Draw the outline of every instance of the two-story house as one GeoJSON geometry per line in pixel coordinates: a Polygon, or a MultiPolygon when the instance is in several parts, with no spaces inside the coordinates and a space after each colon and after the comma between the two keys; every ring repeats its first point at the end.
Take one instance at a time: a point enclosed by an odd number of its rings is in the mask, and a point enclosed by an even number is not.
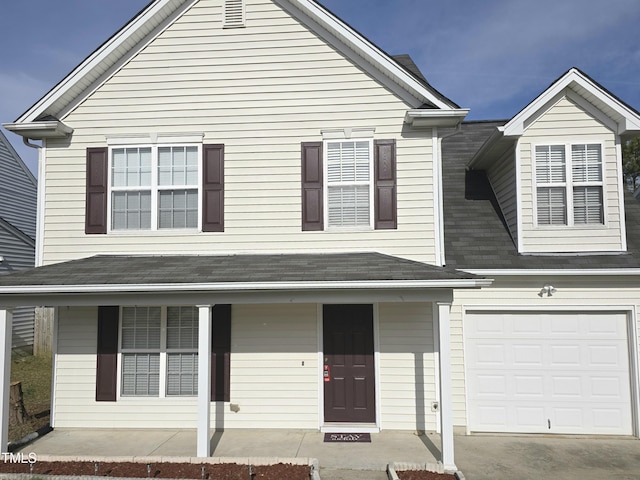
{"type": "Polygon", "coordinates": [[[11,308],[27,302],[56,307],[55,366],[51,424],[57,428],[197,428],[197,455],[210,455],[210,429],[254,428],[317,429],[324,431],[440,430],[443,465],[453,469],[453,430],[525,432],[534,421],[559,434],[557,417],[545,411],[519,420],[532,402],[544,409],[557,408],[546,384],[558,381],[568,389],[594,387],[593,399],[570,402],[597,420],[581,420],[581,433],[638,434],[637,357],[635,258],[625,227],[620,156],[620,139],[640,132],[640,115],[574,69],[507,124],[461,124],[467,112],[432,88],[407,56],[391,57],[312,0],[155,0],[7,129],[43,143],[40,153],[41,195],[36,269],[0,280],[0,337],[11,331],[11,308]],[[577,349],[591,355],[589,364],[575,363],[577,349]],[[521,377],[523,362],[529,362],[530,377],[521,377]],[[547,374],[547,363],[567,367],[547,374]],[[623,352],[612,366],[611,349],[623,352]]]}

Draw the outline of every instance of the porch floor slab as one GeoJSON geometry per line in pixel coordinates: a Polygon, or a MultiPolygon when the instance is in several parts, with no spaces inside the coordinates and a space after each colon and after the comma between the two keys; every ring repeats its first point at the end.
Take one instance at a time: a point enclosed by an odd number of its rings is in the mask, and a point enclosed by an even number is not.
{"type": "MultiPolygon", "coordinates": [[[[317,458],[321,468],[330,469],[371,470],[385,470],[389,462],[424,463],[435,463],[439,453],[439,436],[435,434],[415,435],[410,432],[388,431],[371,434],[371,443],[324,443],[324,434],[317,431],[293,430],[251,430],[236,429],[212,433],[212,457],[266,458],[317,458]]],[[[192,430],[83,429],[57,429],[20,449],[26,453],[34,452],[38,455],[82,456],[176,456],[193,457],[196,451],[196,431],[192,430]]]]}

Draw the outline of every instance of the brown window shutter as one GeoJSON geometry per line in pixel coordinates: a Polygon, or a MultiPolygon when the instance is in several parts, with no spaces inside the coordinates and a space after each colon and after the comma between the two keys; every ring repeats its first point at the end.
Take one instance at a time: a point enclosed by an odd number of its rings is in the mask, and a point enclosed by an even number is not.
{"type": "Polygon", "coordinates": [[[220,144],[214,145],[203,145],[203,197],[202,230],[205,232],[224,232],[224,145],[220,144]]]}
{"type": "Polygon", "coordinates": [[[323,231],[323,163],[322,142],[303,142],[301,147],[302,149],[302,231],[323,231]]]}
{"type": "Polygon", "coordinates": [[[100,147],[98,148],[87,148],[86,155],[86,197],[85,230],[85,234],[107,234],[107,204],[108,186],[107,182],[108,176],[108,147],[100,147]]]}
{"type": "Polygon", "coordinates": [[[97,351],[96,397],[96,401],[116,401],[117,381],[118,324],[119,324],[119,306],[100,306],[98,309],[98,328],[97,351]]]}
{"type": "Polygon", "coordinates": [[[211,386],[211,401],[230,401],[230,364],[231,342],[231,305],[220,304],[213,307],[212,337],[211,386]]]}
{"type": "Polygon", "coordinates": [[[374,145],[375,196],[375,229],[397,229],[397,200],[396,177],[396,144],[395,140],[375,140],[374,145]]]}

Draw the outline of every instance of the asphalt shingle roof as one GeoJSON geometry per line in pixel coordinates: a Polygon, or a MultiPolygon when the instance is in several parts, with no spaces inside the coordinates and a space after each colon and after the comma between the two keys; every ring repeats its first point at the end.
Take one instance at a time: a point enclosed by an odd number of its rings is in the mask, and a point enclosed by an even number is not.
{"type": "Polygon", "coordinates": [[[517,248],[509,233],[488,180],[483,172],[466,172],[466,165],[499,125],[504,125],[507,121],[463,122],[460,132],[443,140],[443,169],[445,252],[447,267],[458,269],[591,269],[614,268],[640,268],[640,205],[629,192],[625,192],[626,221],[628,250],[627,254],[571,255],[521,255],[517,253],[517,248]]]}
{"type": "Polygon", "coordinates": [[[273,282],[319,282],[437,280],[461,280],[481,278],[467,273],[377,253],[347,253],[343,254],[309,254],[201,256],[192,255],[156,256],[151,255],[117,256],[101,255],[37,268],[0,277],[0,286],[110,285],[161,284],[273,282]]]}

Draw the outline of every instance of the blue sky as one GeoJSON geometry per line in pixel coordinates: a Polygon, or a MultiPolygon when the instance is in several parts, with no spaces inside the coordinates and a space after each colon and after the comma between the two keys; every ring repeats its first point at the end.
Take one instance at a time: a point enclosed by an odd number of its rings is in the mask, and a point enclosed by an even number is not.
{"type": "MultiPolygon", "coordinates": [[[[578,67],[634,108],[640,109],[640,1],[634,0],[318,0],[324,5],[389,54],[409,53],[433,86],[461,106],[472,109],[468,119],[510,118],[570,67],[578,67]]],[[[87,56],[147,4],[148,0],[14,0],[3,2],[0,20],[0,123],[11,122],[33,104],[87,56]]],[[[36,168],[36,151],[22,145],[21,138],[5,131],[6,135],[32,170],[36,168]]]]}

